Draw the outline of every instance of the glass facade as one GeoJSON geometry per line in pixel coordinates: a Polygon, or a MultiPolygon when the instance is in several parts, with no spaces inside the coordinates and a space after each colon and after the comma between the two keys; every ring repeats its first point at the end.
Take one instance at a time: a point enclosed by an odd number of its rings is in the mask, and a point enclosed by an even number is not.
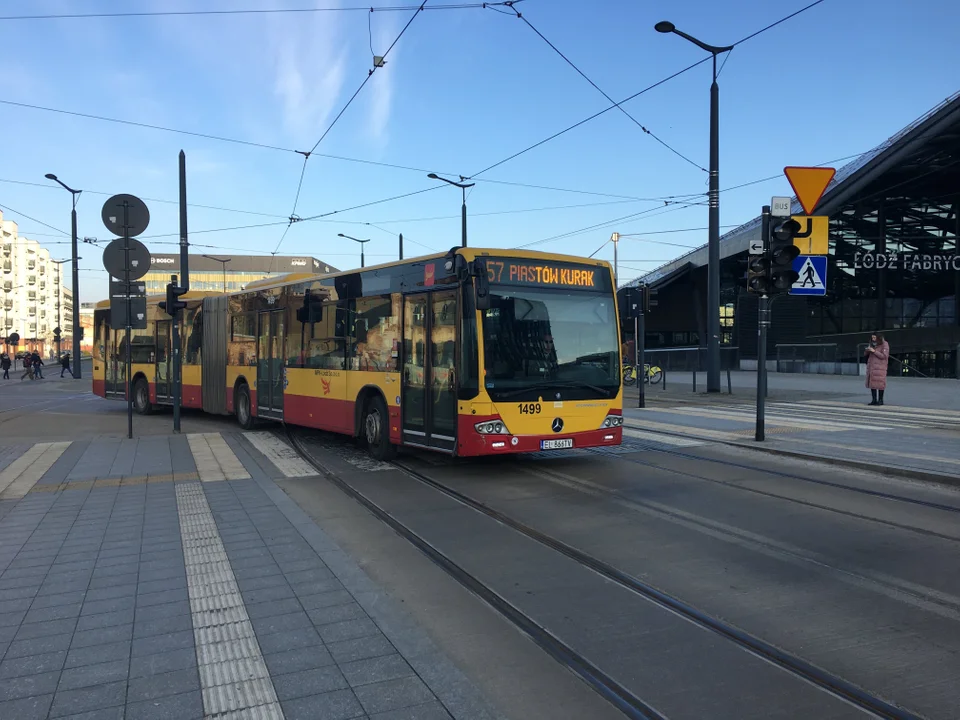
{"type": "MultiPolygon", "coordinates": [[[[270,273],[258,271],[227,271],[225,275],[221,270],[209,271],[199,271],[191,270],[190,275],[191,290],[196,291],[225,292],[230,293],[241,291],[248,283],[273,275],[281,275],[287,273],[270,273]]],[[[147,294],[164,294],[171,275],[169,272],[152,272],[143,277],[147,294]]]]}

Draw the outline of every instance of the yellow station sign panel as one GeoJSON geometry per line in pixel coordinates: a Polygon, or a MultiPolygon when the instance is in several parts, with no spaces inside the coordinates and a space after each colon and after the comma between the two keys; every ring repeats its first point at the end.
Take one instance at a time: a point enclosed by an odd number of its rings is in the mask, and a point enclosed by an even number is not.
{"type": "Polygon", "coordinates": [[[828,255],[829,221],[829,216],[800,216],[792,216],[792,219],[798,222],[801,228],[800,232],[795,236],[794,245],[800,248],[801,255],[828,255]]]}

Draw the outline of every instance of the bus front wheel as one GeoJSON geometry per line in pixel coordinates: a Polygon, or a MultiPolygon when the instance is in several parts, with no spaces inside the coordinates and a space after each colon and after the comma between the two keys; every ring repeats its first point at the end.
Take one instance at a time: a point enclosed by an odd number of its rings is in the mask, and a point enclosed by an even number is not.
{"type": "Polygon", "coordinates": [[[235,412],[238,423],[243,429],[248,430],[252,429],[255,424],[255,420],[252,415],[252,406],[249,388],[246,384],[242,384],[235,389],[234,404],[235,412]]]}
{"type": "Polygon", "coordinates": [[[363,419],[362,436],[366,443],[370,453],[377,460],[388,461],[396,457],[397,447],[389,441],[389,417],[385,401],[379,396],[375,396],[368,401],[363,419]]]}

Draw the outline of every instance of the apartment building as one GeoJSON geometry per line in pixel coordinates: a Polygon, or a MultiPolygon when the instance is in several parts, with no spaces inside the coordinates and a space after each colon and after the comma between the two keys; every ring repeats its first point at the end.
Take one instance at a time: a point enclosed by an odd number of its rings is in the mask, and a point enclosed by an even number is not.
{"type": "MultiPolygon", "coordinates": [[[[64,284],[64,264],[69,265],[52,259],[49,250],[36,241],[20,236],[16,222],[4,219],[0,211],[0,346],[15,332],[20,336],[18,349],[36,350],[46,357],[54,356],[57,349],[54,330],[59,325],[62,331],[61,350],[72,349],[73,293],[64,284]]],[[[12,351],[12,346],[4,346],[5,351],[12,351]]]]}

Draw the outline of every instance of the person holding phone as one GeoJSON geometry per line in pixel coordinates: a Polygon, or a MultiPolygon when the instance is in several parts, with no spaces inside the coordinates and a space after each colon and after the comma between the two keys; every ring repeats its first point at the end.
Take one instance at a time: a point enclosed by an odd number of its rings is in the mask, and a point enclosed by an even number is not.
{"type": "Polygon", "coordinates": [[[871,390],[872,400],[868,405],[881,407],[884,403],[884,392],[886,388],[887,367],[889,356],[889,344],[885,341],[882,333],[876,331],[871,337],[870,343],[865,351],[867,368],[866,387],[871,390]]]}

